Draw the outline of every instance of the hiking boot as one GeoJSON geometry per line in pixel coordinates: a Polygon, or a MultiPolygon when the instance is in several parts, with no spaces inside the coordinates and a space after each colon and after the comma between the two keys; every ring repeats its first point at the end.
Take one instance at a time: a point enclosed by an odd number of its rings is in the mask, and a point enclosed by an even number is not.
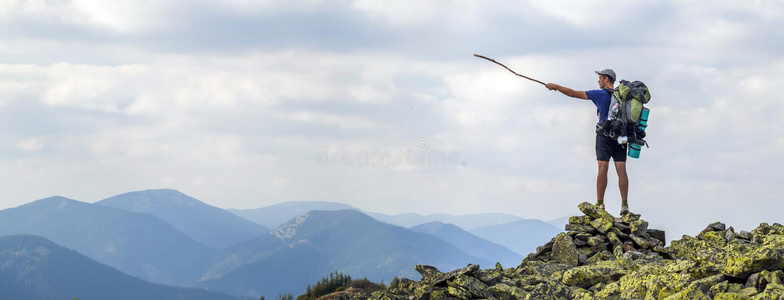
{"type": "Polygon", "coordinates": [[[596,205],[603,210],[605,209],[605,205],[604,203],[600,204],[597,203],[596,205]]]}
{"type": "Polygon", "coordinates": [[[621,213],[620,211],[621,216],[622,216],[629,213],[630,212],[627,206],[622,206],[621,209],[621,213]]]}

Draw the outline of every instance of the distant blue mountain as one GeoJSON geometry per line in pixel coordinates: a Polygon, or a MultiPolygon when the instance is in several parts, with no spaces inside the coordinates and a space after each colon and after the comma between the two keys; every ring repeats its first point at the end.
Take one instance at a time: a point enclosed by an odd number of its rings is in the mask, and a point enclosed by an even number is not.
{"type": "Polygon", "coordinates": [[[510,214],[494,213],[485,213],[462,215],[437,214],[425,215],[410,213],[395,215],[389,215],[377,213],[367,213],[372,217],[382,222],[405,227],[410,227],[431,222],[440,222],[455,225],[465,230],[469,231],[475,228],[492,225],[496,225],[521,220],[521,218],[510,214]]]}
{"type": "Polygon", "coordinates": [[[413,231],[430,234],[439,238],[454,246],[467,254],[493,262],[499,262],[504,266],[516,266],[521,263],[523,256],[503,246],[488,241],[466,231],[457,226],[436,221],[409,228],[413,231]]]}
{"type": "Polygon", "coordinates": [[[315,210],[330,211],[352,209],[357,209],[349,205],[341,203],[318,201],[291,201],[255,209],[229,209],[229,211],[237,215],[246,219],[270,228],[274,228],[302,214],[315,210]]]}
{"type": "MultiPolygon", "coordinates": [[[[409,229],[381,222],[345,204],[324,202],[289,202],[255,210],[234,210],[237,214],[270,224],[279,223],[273,230],[263,231],[264,227],[206,204],[174,190],[149,190],[120,195],[91,204],[60,197],[51,197],[13,208],[0,211],[0,236],[19,234],[39,235],[125,273],[151,282],[202,287],[221,292],[273,299],[283,293],[303,294],[307,286],[336,271],[358,278],[366,277],[374,281],[389,281],[396,276],[416,279],[420,276],[412,267],[418,264],[432,265],[443,270],[459,268],[471,263],[492,267],[497,260],[507,267],[517,264],[523,255],[550,239],[559,229],[537,220],[520,220],[515,216],[500,214],[406,216],[406,221],[417,222],[430,218],[457,221],[467,227],[483,224],[495,224],[476,228],[469,233],[454,225],[435,222],[409,229]],[[194,238],[215,247],[223,247],[218,250],[205,246],[194,238]],[[496,224],[509,219],[518,221],[496,224]],[[309,211],[317,207],[327,209],[309,211]]],[[[34,281],[39,279],[21,276],[8,282],[34,281]]],[[[46,294],[56,298],[65,294],[51,293],[46,294]]],[[[28,294],[34,299],[47,298],[28,294]]]]}
{"type": "Polygon", "coordinates": [[[569,217],[571,216],[565,216],[567,217],[563,217],[547,221],[545,221],[549,224],[554,226],[558,228],[565,228],[565,227],[569,222],[569,217]]]}
{"type": "MultiPolygon", "coordinates": [[[[499,213],[483,213],[463,215],[436,214],[424,215],[411,213],[392,215],[370,212],[362,212],[381,222],[408,228],[414,226],[436,221],[448,224],[452,224],[467,230],[490,225],[496,225],[521,220],[523,219],[514,215],[499,213]]],[[[341,203],[320,201],[290,201],[255,209],[229,209],[229,211],[253,222],[272,228],[276,227],[299,215],[313,210],[331,211],[351,209],[352,210],[360,210],[350,205],[341,203]]]]}
{"type": "Polygon", "coordinates": [[[61,247],[41,237],[30,235],[13,235],[0,238],[0,300],[39,299],[102,299],[125,300],[233,300],[248,299],[200,289],[179,288],[149,283],[121,272],[115,269],[96,262],[72,250],[61,247]]]}
{"type": "Polygon", "coordinates": [[[469,263],[478,263],[489,267],[494,263],[468,254],[432,235],[420,233],[401,227],[382,223],[356,210],[313,211],[297,217],[270,231],[269,235],[223,250],[217,260],[212,263],[214,267],[207,272],[200,286],[235,294],[243,294],[255,296],[276,297],[279,293],[291,292],[296,295],[304,293],[308,283],[313,283],[332,272],[338,271],[356,277],[365,277],[377,282],[384,280],[388,282],[396,276],[418,278],[419,274],[412,268],[418,264],[429,264],[445,270],[463,267],[469,263]]]}
{"type": "Polygon", "coordinates": [[[58,244],[75,250],[99,262],[116,268],[128,274],[156,283],[176,284],[196,279],[204,271],[207,258],[213,255],[214,251],[188,237],[167,223],[149,214],[135,213],[109,207],[81,202],[61,197],[51,197],[13,208],[0,211],[0,236],[19,234],[30,234],[42,236],[58,244]]]}
{"type": "Polygon", "coordinates": [[[175,190],[165,189],[163,190],[151,190],[132,192],[119,195],[97,202],[97,204],[133,212],[144,213],[149,213],[167,222],[185,234],[204,245],[217,249],[234,245],[259,236],[267,232],[269,228],[247,220],[223,209],[211,206],[175,190]]]}
{"type": "Polygon", "coordinates": [[[526,219],[507,223],[481,227],[469,231],[480,237],[490,241],[504,246],[522,255],[526,255],[535,251],[537,247],[546,243],[563,230],[556,227],[543,221],[532,219],[526,219]]]}

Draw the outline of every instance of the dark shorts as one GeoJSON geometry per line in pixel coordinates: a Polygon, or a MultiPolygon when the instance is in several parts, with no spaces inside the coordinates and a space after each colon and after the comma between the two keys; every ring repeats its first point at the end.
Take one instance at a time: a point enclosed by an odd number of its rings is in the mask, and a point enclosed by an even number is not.
{"type": "Polygon", "coordinates": [[[606,136],[597,134],[596,139],[596,151],[597,161],[609,161],[611,157],[615,162],[625,162],[627,157],[627,144],[620,145],[617,141],[606,136]]]}

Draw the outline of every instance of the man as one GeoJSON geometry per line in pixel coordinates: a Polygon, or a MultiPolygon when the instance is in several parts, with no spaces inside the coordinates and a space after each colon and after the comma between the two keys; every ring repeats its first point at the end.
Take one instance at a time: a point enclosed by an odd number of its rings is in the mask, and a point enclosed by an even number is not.
{"type": "MultiPolygon", "coordinates": [[[[622,199],[621,215],[625,214],[629,212],[627,200],[628,192],[628,178],[626,170],[626,157],[627,149],[625,144],[621,145],[615,140],[601,134],[597,134],[595,147],[598,164],[598,171],[596,187],[597,191],[597,205],[604,209],[604,197],[607,185],[607,176],[610,158],[613,159],[615,167],[619,180],[619,187],[622,199]]],[[[610,69],[595,72],[599,75],[598,85],[600,89],[596,90],[582,91],[578,91],[552,83],[545,84],[549,90],[556,90],[570,97],[587,100],[591,100],[597,108],[597,113],[600,123],[608,118],[608,114],[611,97],[611,91],[614,87],[614,83],[616,79],[616,75],[614,71],[610,69]]]]}

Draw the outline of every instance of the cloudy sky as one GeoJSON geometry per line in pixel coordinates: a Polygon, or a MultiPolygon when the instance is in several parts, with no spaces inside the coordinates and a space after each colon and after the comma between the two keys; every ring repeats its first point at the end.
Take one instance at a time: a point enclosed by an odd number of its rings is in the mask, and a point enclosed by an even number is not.
{"type": "MultiPolygon", "coordinates": [[[[291,200],[344,202],[369,211],[392,213],[446,213],[505,212],[527,218],[552,219],[576,213],[578,202],[595,201],[594,106],[589,102],[570,99],[471,55],[477,53],[490,56],[529,76],[581,90],[597,88],[595,70],[612,67],[621,78],[646,82],[652,92],[649,140],[651,147],[629,163],[631,209],[672,235],[690,234],[719,219],[739,229],[751,229],[761,222],[783,222],[784,202],[780,191],[784,162],[784,108],[780,94],[784,81],[784,6],[781,1],[317,1],[194,1],[0,0],[0,210],[56,194],[91,203],[123,192],[170,187],[222,208],[254,208],[291,200]]],[[[612,170],[607,194],[608,210],[615,213],[621,204],[612,170]]]]}

